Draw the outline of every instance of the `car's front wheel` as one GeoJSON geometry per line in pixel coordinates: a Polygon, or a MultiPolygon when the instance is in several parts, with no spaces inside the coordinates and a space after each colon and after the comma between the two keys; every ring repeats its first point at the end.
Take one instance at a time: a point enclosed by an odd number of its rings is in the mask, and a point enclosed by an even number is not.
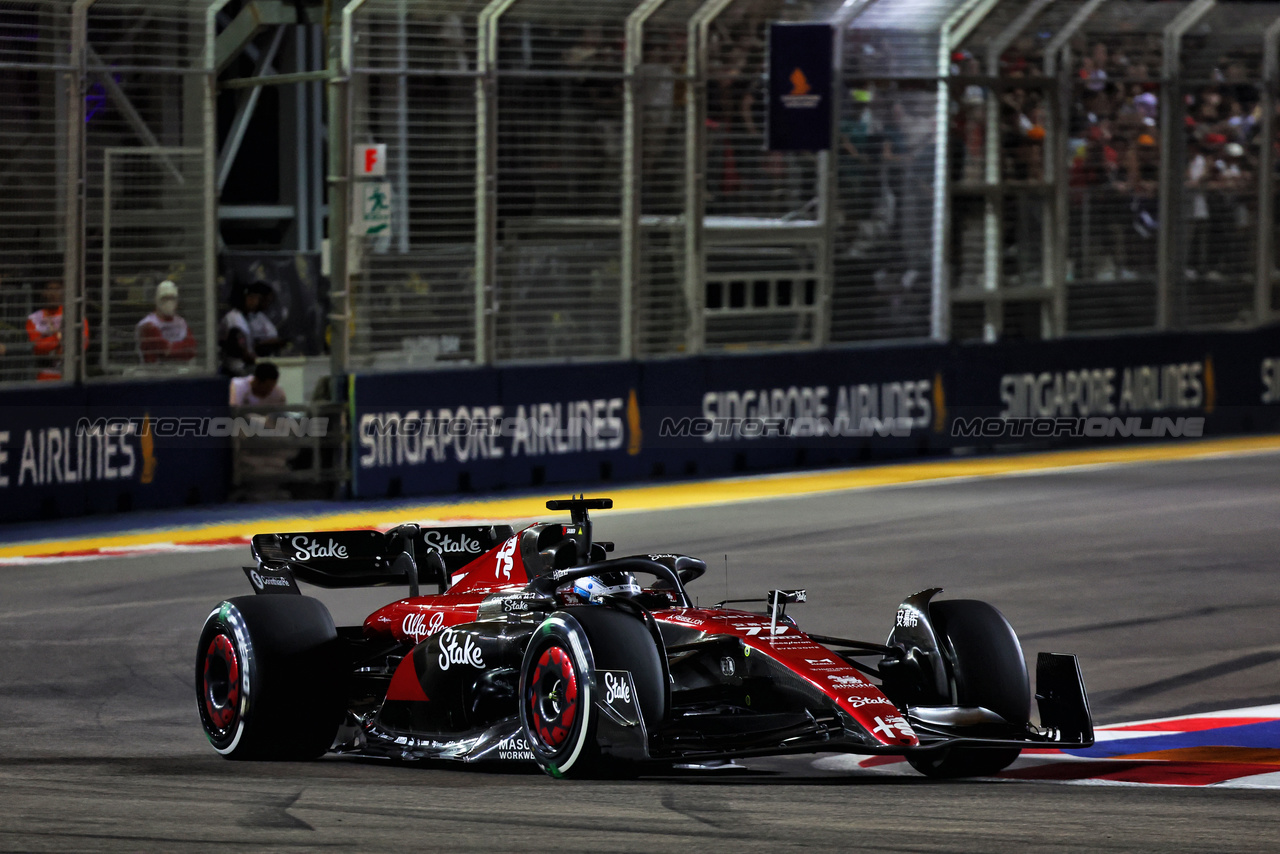
{"type": "Polygon", "coordinates": [[[535,631],[523,658],[520,687],[520,718],[537,764],[553,777],[588,777],[611,776],[628,771],[625,765],[602,754],[597,738],[600,712],[596,705],[595,670],[629,671],[635,688],[637,705],[650,733],[660,722],[666,707],[665,683],[658,650],[644,623],[632,616],[595,605],[551,614],[535,631]]]}
{"type": "MultiPolygon", "coordinates": [[[[1015,632],[1000,611],[986,602],[975,600],[947,600],[930,603],[930,617],[944,654],[950,687],[950,696],[935,698],[938,703],[984,707],[1000,715],[1010,726],[1010,730],[1023,730],[1030,718],[1030,687],[1024,656],[1015,632]]],[[[1014,762],[1021,752],[1019,747],[947,747],[907,757],[910,764],[920,772],[932,777],[988,776],[999,772],[1014,762]]]]}

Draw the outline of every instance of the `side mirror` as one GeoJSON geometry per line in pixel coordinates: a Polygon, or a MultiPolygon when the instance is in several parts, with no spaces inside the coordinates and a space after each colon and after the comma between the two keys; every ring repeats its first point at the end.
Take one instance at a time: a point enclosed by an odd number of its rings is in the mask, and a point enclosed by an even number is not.
{"type": "Polygon", "coordinates": [[[807,601],[807,590],[803,589],[787,590],[776,589],[768,592],[767,601],[771,617],[770,634],[772,634],[778,620],[785,617],[785,608],[788,603],[803,603],[807,601]]]}

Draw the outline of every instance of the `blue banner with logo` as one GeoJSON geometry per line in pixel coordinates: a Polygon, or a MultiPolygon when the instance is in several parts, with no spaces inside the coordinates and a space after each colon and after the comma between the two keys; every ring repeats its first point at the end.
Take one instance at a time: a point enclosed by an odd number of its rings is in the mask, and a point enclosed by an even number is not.
{"type": "Polygon", "coordinates": [[[639,458],[642,432],[637,397],[641,366],[634,362],[555,366],[469,369],[428,373],[364,374],[355,376],[351,401],[353,494],[371,497],[457,492],[505,487],[520,488],[555,482],[601,482],[636,479],[644,473],[639,458]]]}
{"type": "Polygon", "coordinates": [[[831,25],[821,24],[776,22],[771,24],[769,36],[768,150],[826,151],[830,146],[834,90],[833,52],[835,33],[831,25]]]}
{"type": "Polygon", "coordinates": [[[498,488],[597,488],[609,482],[723,476],[737,473],[847,465],[951,453],[955,448],[995,452],[1124,441],[1166,441],[1280,430],[1280,326],[1244,332],[1150,334],[1101,339],[976,344],[930,344],[773,354],[713,355],[654,361],[478,369],[355,377],[352,415],[354,494],[365,498],[498,488]]]}
{"type": "Polygon", "coordinates": [[[149,508],[168,508],[226,500],[230,473],[230,440],[206,430],[209,419],[228,416],[227,381],[221,378],[27,388],[0,392],[0,523],[149,508]]]}

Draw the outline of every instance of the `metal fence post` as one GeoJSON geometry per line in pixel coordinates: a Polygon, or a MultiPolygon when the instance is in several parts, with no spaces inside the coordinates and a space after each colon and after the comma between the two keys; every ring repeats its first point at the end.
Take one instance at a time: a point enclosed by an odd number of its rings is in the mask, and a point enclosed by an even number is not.
{"type": "Polygon", "coordinates": [[[1172,20],[1164,29],[1160,103],[1161,107],[1159,183],[1160,193],[1155,326],[1157,330],[1168,330],[1173,322],[1171,292],[1174,279],[1182,280],[1181,266],[1173,256],[1182,257],[1181,235],[1185,142],[1182,118],[1185,112],[1180,89],[1180,60],[1182,36],[1215,5],[1216,0],[1195,0],[1172,20]]]}
{"type": "Polygon", "coordinates": [[[838,173],[840,133],[839,126],[843,87],[841,77],[844,29],[852,18],[869,4],[863,1],[850,16],[832,18],[832,67],[830,72],[833,78],[830,101],[828,108],[830,127],[827,150],[818,154],[818,216],[822,232],[822,240],[818,260],[818,291],[816,295],[817,311],[814,327],[814,345],[821,348],[827,346],[831,339],[835,265],[836,223],[840,213],[837,201],[839,196],[838,173]]]}
{"type": "Polygon", "coordinates": [[[936,136],[934,156],[934,193],[932,223],[932,284],[930,336],[934,341],[948,341],[951,333],[950,237],[951,231],[950,171],[949,166],[950,100],[948,79],[951,67],[951,47],[958,39],[953,37],[953,32],[961,20],[980,0],[964,0],[946,19],[940,28],[938,54],[937,103],[935,113],[936,136]]]}
{"type": "Polygon", "coordinates": [[[328,18],[324,23],[328,47],[329,144],[328,189],[330,284],[330,349],[333,399],[340,399],[345,389],[345,378],[350,369],[350,350],[353,306],[349,268],[350,215],[351,211],[349,85],[354,33],[354,14],[365,0],[353,0],[343,9],[340,30],[335,32],[335,22],[328,18]]]}
{"type": "Polygon", "coordinates": [[[833,298],[835,287],[835,259],[837,220],[842,214],[839,203],[840,122],[844,84],[842,77],[844,33],[862,14],[875,4],[878,0],[847,0],[829,20],[833,27],[833,80],[830,110],[830,130],[829,147],[821,161],[819,216],[823,228],[824,244],[820,261],[820,276],[819,313],[815,333],[815,346],[824,347],[831,342],[833,298]]]}
{"type": "Polygon", "coordinates": [[[1065,152],[1065,129],[1068,123],[1066,113],[1065,80],[1056,76],[1047,91],[1047,108],[1045,112],[1045,149],[1043,181],[1047,184],[1042,208],[1043,212],[1041,274],[1043,287],[1048,291],[1047,300],[1042,311],[1042,336],[1046,338],[1061,338],[1065,333],[1065,268],[1067,230],[1065,226],[1069,215],[1061,201],[1068,183],[1064,174],[1065,152]]]}
{"type": "Polygon", "coordinates": [[[217,304],[217,277],[216,262],[218,231],[217,211],[220,193],[217,188],[217,146],[216,87],[217,81],[216,58],[217,14],[230,0],[214,0],[206,10],[206,42],[204,54],[203,117],[204,126],[203,139],[205,152],[203,173],[206,223],[205,246],[206,256],[204,290],[205,313],[207,330],[204,354],[207,369],[211,374],[218,370],[219,354],[217,304]]]}
{"type": "Polygon", "coordinates": [[[637,328],[639,312],[636,303],[639,291],[637,286],[641,275],[641,243],[640,222],[641,200],[641,176],[643,160],[643,120],[639,103],[640,69],[643,62],[643,41],[646,22],[667,0],[644,0],[627,17],[625,28],[626,35],[624,76],[621,241],[621,273],[620,280],[621,308],[619,357],[632,360],[636,354],[637,328]]]}
{"type": "Polygon", "coordinates": [[[63,356],[62,378],[67,381],[78,382],[85,378],[85,356],[80,330],[84,321],[85,263],[85,238],[84,217],[85,195],[85,96],[87,84],[87,25],[88,9],[97,0],[76,0],[72,12],[71,41],[71,63],[74,70],[68,75],[69,115],[68,120],[67,187],[68,191],[64,261],[63,356]]]}
{"type": "Polygon", "coordinates": [[[1272,271],[1275,265],[1275,249],[1273,242],[1275,220],[1273,205],[1276,191],[1275,166],[1265,153],[1274,138],[1275,128],[1274,114],[1278,87],[1280,89],[1280,18],[1265,29],[1263,51],[1263,84],[1260,103],[1261,112],[1260,137],[1263,155],[1259,163],[1259,191],[1255,296],[1255,321],[1260,324],[1270,322],[1272,314],[1272,271]]]}
{"type": "MultiPolygon", "coordinates": [[[[1001,220],[1002,200],[995,188],[1000,179],[999,144],[999,98],[994,86],[988,85],[985,100],[984,165],[983,275],[982,286],[985,291],[983,341],[995,342],[1003,332],[1003,305],[999,291],[1002,277],[1002,225],[1001,220]]],[[[952,47],[960,45],[997,4],[1000,0],[968,0],[956,9],[943,25],[939,44],[945,48],[942,60],[946,69],[939,69],[944,76],[950,72],[950,52],[952,47]]],[[[939,146],[947,137],[944,128],[949,132],[949,100],[943,104],[947,107],[947,118],[943,119],[940,111],[939,146]]],[[[942,159],[946,163],[948,151],[942,150],[942,159]]],[[[950,217],[950,205],[948,197],[946,216],[950,217]]],[[[950,302],[950,292],[945,299],[950,302]]]]}
{"type": "Polygon", "coordinates": [[[686,97],[685,205],[686,209],[685,290],[688,315],[687,352],[693,354],[701,353],[705,347],[706,324],[705,313],[705,272],[706,144],[708,37],[710,24],[734,0],[706,0],[690,18],[688,27],[689,63],[690,79],[686,97]]]}
{"type": "Polygon", "coordinates": [[[706,0],[689,19],[688,42],[690,79],[686,95],[686,131],[685,186],[686,214],[685,291],[688,314],[687,352],[693,354],[701,353],[705,347],[706,322],[705,315],[705,272],[706,148],[708,37],[710,25],[734,0],[706,0]]]}
{"type": "Polygon", "coordinates": [[[393,217],[394,239],[397,251],[404,254],[410,251],[410,227],[408,211],[409,189],[408,77],[407,73],[409,64],[407,38],[408,0],[397,0],[396,15],[396,47],[397,65],[396,88],[396,151],[400,153],[395,162],[395,187],[393,199],[398,199],[393,217]]]}
{"type": "MultiPolygon", "coordinates": [[[[1000,78],[1000,60],[1005,51],[1032,22],[1053,0],[1033,0],[988,44],[986,62],[988,76],[997,82],[1000,78]]],[[[987,183],[1003,183],[1004,177],[1000,158],[999,129],[999,101],[1001,90],[994,88],[988,93],[987,183]]],[[[1003,239],[1004,193],[997,197],[987,199],[988,229],[994,228],[995,235],[988,234],[988,248],[994,245],[996,251],[994,276],[988,272],[997,290],[1004,287],[1003,264],[1003,239]],[[990,218],[992,211],[997,218],[994,224],[990,218]]],[[[1042,197],[1042,258],[1050,254],[1051,241],[1043,238],[1052,232],[1052,199],[1047,195],[1042,197]]],[[[995,323],[998,333],[1004,329],[1003,293],[999,301],[987,305],[987,323],[995,323]]],[[[1047,299],[1041,303],[1041,337],[1051,337],[1053,329],[1051,301],[1047,299]]],[[[1051,93],[1047,113],[1052,116],[1054,99],[1051,93]]],[[[1042,286],[1049,287],[1050,278],[1042,277],[1042,286]]],[[[1046,173],[1041,179],[1047,183],[1052,178],[1046,173]]]]}
{"type": "Polygon", "coordinates": [[[663,4],[664,0],[644,0],[628,16],[625,24],[624,87],[623,91],[621,249],[620,291],[621,301],[619,356],[624,359],[634,358],[635,352],[637,310],[635,303],[640,272],[639,222],[640,216],[640,179],[642,150],[642,122],[638,100],[639,70],[643,60],[643,38],[645,21],[663,4]]]}
{"type": "Polygon", "coordinates": [[[498,102],[496,84],[499,17],[517,0],[494,0],[481,11],[478,20],[477,37],[476,120],[476,194],[475,357],[477,364],[491,364],[494,360],[493,313],[496,309],[495,300],[496,267],[498,102]]]}
{"type": "Polygon", "coordinates": [[[1066,266],[1068,261],[1070,188],[1069,176],[1065,173],[1067,161],[1067,136],[1072,80],[1069,70],[1070,41],[1106,0],[1087,0],[1046,46],[1044,53],[1044,76],[1058,80],[1055,89],[1057,101],[1049,115],[1049,122],[1046,132],[1050,155],[1046,164],[1046,181],[1053,175],[1053,238],[1046,256],[1049,263],[1046,280],[1054,290],[1053,307],[1055,337],[1063,337],[1067,332],[1068,297],[1066,283],[1066,266]]]}
{"type": "Polygon", "coordinates": [[[989,344],[998,340],[1003,336],[1004,317],[1003,292],[1003,232],[1004,198],[999,186],[1002,178],[1000,124],[1000,93],[998,85],[998,68],[987,67],[990,83],[986,86],[985,98],[984,167],[983,180],[985,187],[983,202],[983,267],[982,286],[987,295],[984,305],[983,340],[989,344]]]}

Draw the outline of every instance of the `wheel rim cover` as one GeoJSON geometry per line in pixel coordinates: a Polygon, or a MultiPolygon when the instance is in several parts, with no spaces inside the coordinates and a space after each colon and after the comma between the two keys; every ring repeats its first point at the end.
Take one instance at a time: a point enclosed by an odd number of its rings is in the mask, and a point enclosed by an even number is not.
{"type": "Polygon", "coordinates": [[[238,659],[233,643],[226,635],[220,634],[213,638],[205,654],[203,674],[203,695],[205,711],[213,727],[220,731],[227,731],[236,720],[240,695],[240,671],[238,659]]]}
{"type": "Polygon", "coordinates": [[[529,719],[533,725],[534,734],[544,747],[554,751],[562,747],[568,739],[577,711],[579,695],[578,679],[572,660],[566,651],[558,646],[552,646],[542,652],[534,669],[529,698],[529,719]]]}

